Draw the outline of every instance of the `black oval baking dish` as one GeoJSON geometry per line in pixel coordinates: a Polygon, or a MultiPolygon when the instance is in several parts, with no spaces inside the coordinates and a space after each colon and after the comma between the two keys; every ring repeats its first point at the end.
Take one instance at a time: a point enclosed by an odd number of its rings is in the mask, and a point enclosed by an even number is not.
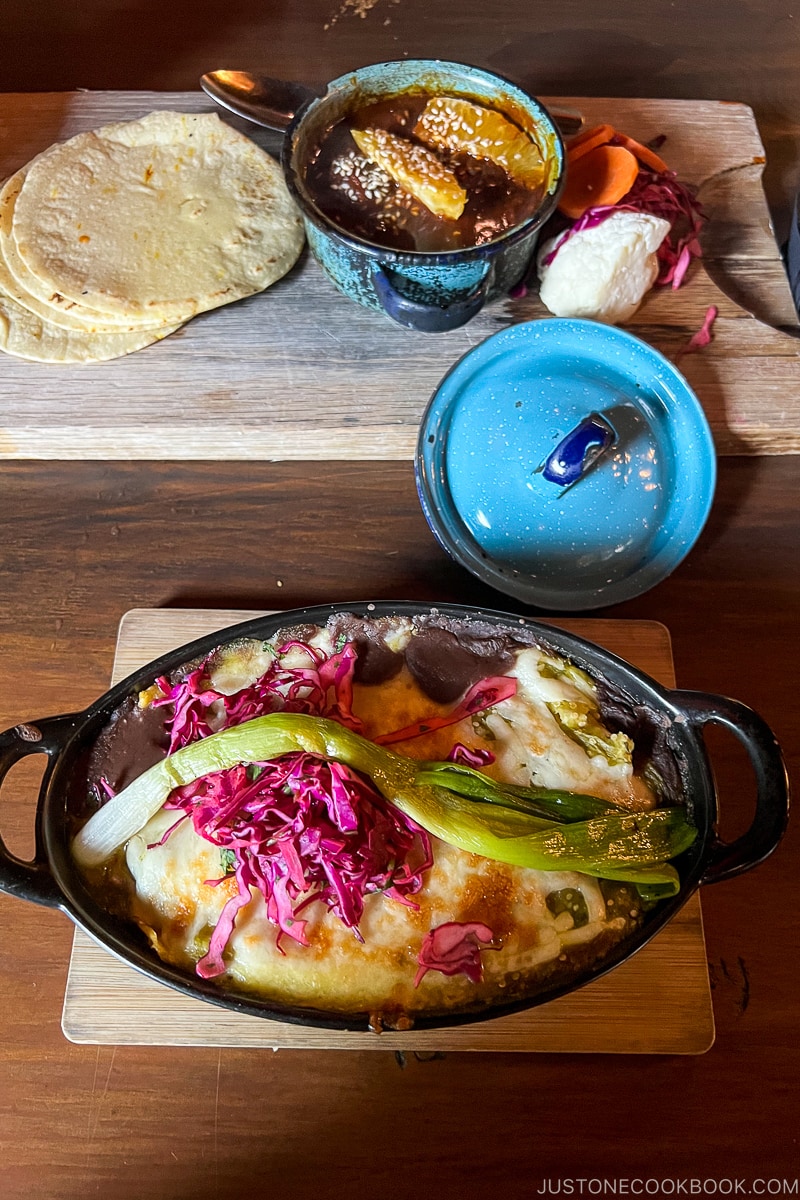
{"type": "Polygon", "coordinates": [[[789,809],[788,783],[780,749],[771,730],[757,714],[737,701],[713,694],[666,689],[610,652],[560,629],[502,612],[408,602],[364,602],[326,605],[261,617],[208,635],[158,658],[113,687],[86,710],[23,723],[0,734],[0,786],[12,765],[29,754],[45,754],[48,760],[40,787],[35,818],[35,857],[28,863],[11,854],[0,839],[0,891],[62,911],[112,953],[146,975],[189,995],[244,1014],[339,1030],[367,1030],[370,1026],[370,1014],[326,1012],[289,1006],[284,1007],[194,976],[157,958],[137,926],[106,913],[88,891],[70,853],[71,812],[88,751],[111,716],[127,697],[150,686],[154,680],[206,655],[219,646],[239,638],[271,638],[279,629],[308,624],[323,625],[333,613],[348,612],[365,618],[435,615],[505,628],[573,661],[595,679],[604,698],[604,711],[612,711],[619,728],[635,729],[655,746],[672,773],[671,800],[684,804],[699,833],[693,845],[676,862],[681,878],[680,893],[654,907],[638,931],[578,978],[484,1010],[415,1018],[414,1028],[439,1028],[493,1018],[541,1004],[585,984],[619,965],[646,944],[677,912],[700,885],[718,882],[755,867],[777,847],[786,827],[789,809]],[[756,780],[756,808],[751,827],[731,844],[721,841],[716,832],[719,816],[718,796],[702,733],[706,724],[725,726],[746,748],[756,780]]]}

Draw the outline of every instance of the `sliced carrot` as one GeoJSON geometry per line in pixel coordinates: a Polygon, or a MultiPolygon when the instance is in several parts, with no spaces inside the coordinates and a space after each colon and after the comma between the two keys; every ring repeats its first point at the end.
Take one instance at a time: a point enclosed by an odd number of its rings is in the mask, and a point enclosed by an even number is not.
{"type": "Polygon", "coordinates": [[[610,126],[598,126],[592,136],[583,138],[577,146],[570,145],[567,149],[567,162],[569,166],[599,146],[607,144],[616,133],[610,126]]]}
{"type": "Polygon", "coordinates": [[[577,219],[590,207],[616,204],[624,197],[634,184],[639,171],[639,165],[635,156],[626,147],[603,144],[575,162],[574,167],[568,164],[566,185],[557,206],[568,218],[577,219]]]}
{"type": "Polygon", "coordinates": [[[656,153],[627,135],[616,133],[616,141],[636,156],[644,164],[654,170],[661,172],[669,170],[668,166],[656,153]]]}
{"type": "Polygon", "coordinates": [[[603,134],[602,141],[608,142],[616,134],[614,128],[608,124],[601,124],[582,131],[570,140],[567,147],[568,152],[570,152],[588,140],[592,140],[598,135],[603,134]]]}

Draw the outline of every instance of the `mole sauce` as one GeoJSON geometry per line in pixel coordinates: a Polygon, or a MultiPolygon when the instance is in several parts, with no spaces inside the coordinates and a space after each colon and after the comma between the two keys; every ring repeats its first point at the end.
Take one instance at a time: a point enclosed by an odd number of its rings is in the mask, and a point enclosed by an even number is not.
{"type": "Polygon", "coordinates": [[[361,238],[396,250],[429,253],[457,250],[483,244],[532,217],[540,207],[545,188],[530,189],[514,179],[497,163],[436,147],[435,154],[453,173],[468,195],[463,214],[456,220],[437,216],[388,177],[385,172],[364,158],[351,135],[350,129],[378,128],[417,144],[423,144],[413,134],[414,125],[433,94],[414,93],[390,97],[355,108],[325,133],[308,166],[305,179],[307,190],[320,211],[347,232],[361,238]]]}

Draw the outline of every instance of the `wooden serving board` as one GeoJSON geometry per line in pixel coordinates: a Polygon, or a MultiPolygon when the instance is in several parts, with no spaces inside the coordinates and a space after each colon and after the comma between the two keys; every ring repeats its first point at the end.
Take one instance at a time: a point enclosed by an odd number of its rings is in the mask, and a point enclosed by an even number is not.
{"type": "MultiPolygon", "coordinates": [[[[306,252],[292,273],[264,294],[196,318],[175,335],[128,358],[91,366],[40,365],[0,355],[0,457],[74,459],[406,459],[414,455],[418,424],[426,404],[445,372],[470,348],[507,325],[548,315],[535,296],[495,302],[464,328],[442,335],[413,333],[339,295],[306,252]]],[[[553,97],[552,101],[581,109],[588,125],[606,120],[643,142],[666,133],[665,157],[681,179],[698,186],[709,215],[704,264],[694,266],[688,283],[677,292],[661,288],[650,293],[628,327],[674,360],[700,325],[710,304],[719,308],[712,345],[679,361],[705,407],[720,454],[800,452],[800,345],[798,323],[761,184],[765,154],[751,109],[727,102],[553,97]]],[[[138,117],[156,108],[202,112],[215,107],[202,93],[99,92],[0,95],[0,179],[54,142],[107,122],[138,117]]],[[[232,122],[274,153],[280,147],[277,137],[231,117],[232,122]]]]}
{"type": "MultiPolygon", "coordinates": [[[[460,1028],[380,1034],[326,1031],[234,1014],[155,983],[115,958],[78,929],[75,933],[61,1024],[68,1039],[78,1043],[333,1049],[510,1051],[699,1054],[709,1049],[715,1035],[699,896],[693,896],[676,918],[633,958],[608,975],[567,996],[530,1011],[460,1028]]],[[[243,611],[145,610],[127,612],[120,625],[112,682],[116,682],[158,655],[202,635],[259,614],[243,611]]],[[[643,621],[573,619],[551,622],[599,643],[671,687],[675,684],[669,634],[663,624],[643,621]]]]}

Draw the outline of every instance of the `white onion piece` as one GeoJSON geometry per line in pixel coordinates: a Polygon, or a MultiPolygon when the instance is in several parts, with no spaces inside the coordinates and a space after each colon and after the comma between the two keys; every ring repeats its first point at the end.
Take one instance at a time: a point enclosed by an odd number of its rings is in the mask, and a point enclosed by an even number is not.
{"type": "Polygon", "coordinates": [[[162,806],[173,786],[165,776],[165,763],[160,763],[144,773],[131,784],[108,801],[98,812],[94,814],[73,840],[72,855],[80,867],[96,867],[112,855],[117,848],[125,843],[141,829],[162,806]]]}

